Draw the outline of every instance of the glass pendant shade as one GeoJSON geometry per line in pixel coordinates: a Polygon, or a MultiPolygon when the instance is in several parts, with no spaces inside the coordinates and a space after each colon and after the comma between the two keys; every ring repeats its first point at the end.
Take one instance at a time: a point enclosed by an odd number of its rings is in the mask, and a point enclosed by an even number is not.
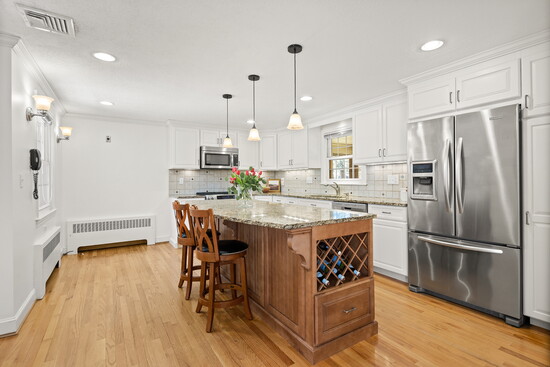
{"type": "Polygon", "coordinates": [[[261,140],[258,129],[255,127],[255,123],[252,128],[250,130],[248,138],[249,141],[259,141],[261,140]]]}
{"type": "Polygon", "coordinates": [[[62,136],[66,137],[70,137],[72,134],[72,127],[59,127],[59,128],[61,132],[62,136]]]}
{"type": "Polygon", "coordinates": [[[291,116],[288,124],[287,129],[292,130],[300,130],[304,128],[301,117],[296,110],[295,110],[291,116]]]}
{"type": "Polygon", "coordinates": [[[51,106],[51,103],[55,100],[52,98],[47,96],[39,95],[34,95],[32,96],[35,101],[35,107],[37,110],[44,111],[49,111],[51,106]]]}
{"type": "Polygon", "coordinates": [[[223,143],[223,147],[228,148],[234,147],[233,146],[232,141],[230,137],[228,136],[227,135],[224,139],[223,143]]]}

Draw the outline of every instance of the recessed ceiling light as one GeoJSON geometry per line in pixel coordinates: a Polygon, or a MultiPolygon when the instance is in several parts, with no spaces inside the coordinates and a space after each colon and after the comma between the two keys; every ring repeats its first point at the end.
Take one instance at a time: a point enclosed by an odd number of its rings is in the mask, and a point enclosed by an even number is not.
{"type": "Polygon", "coordinates": [[[302,101],[310,101],[314,98],[310,96],[305,95],[307,96],[303,96],[299,99],[302,101]]]}
{"type": "Polygon", "coordinates": [[[114,62],[116,59],[116,57],[110,54],[102,52],[96,52],[92,54],[94,57],[100,60],[108,62],[114,62]]]}
{"type": "Polygon", "coordinates": [[[435,50],[443,46],[444,42],[440,40],[434,40],[427,42],[421,46],[421,50],[424,51],[430,51],[435,50]]]}
{"type": "Polygon", "coordinates": [[[100,101],[99,103],[106,106],[112,106],[115,104],[109,101],[100,101]]]}
{"type": "Polygon", "coordinates": [[[248,119],[250,120],[245,121],[250,124],[254,124],[255,121],[252,119],[248,119]]]}

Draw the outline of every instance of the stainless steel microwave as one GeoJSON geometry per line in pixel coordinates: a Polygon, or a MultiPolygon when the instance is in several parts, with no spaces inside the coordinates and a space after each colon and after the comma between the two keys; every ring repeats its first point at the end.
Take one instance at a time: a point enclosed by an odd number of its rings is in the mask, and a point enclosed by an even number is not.
{"type": "Polygon", "coordinates": [[[226,148],[220,147],[200,146],[200,169],[230,169],[233,167],[238,167],[239,163],[238,148],[226,148]]]}

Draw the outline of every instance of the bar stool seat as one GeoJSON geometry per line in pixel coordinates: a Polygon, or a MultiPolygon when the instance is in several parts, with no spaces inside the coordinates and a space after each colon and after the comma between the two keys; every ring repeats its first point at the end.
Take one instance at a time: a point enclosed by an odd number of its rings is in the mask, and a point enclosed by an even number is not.
{"type": "Polygon", "coordinates": [[[253,319],[249,304],[247,285],[246,265],[247,243],[237,240],[218,240],[218,232],[215,226],[214,213],[212,209],[204,210],[198,210],[195,206],[191,206],[189,211],[197,246],[196,256],[201,262],[201,273],[199,297],[196,312],[200,313],[203,306],[208,308],[206,332],[212,332],[214,312],[215,308],[222,308],[231,307],[242,303],[245,315],[249,320],[253,319]],[[230,265],[230,283],[221,283],[221,277],[209,276],[207,285],[207,274],[215,274],[221,265],[230,265]],[[228,300],[216,300],[216,290],[222,291],[230,288],[232,297],[228,300]],[[236,283],[236,265],[240,267],[241,284],[236,283]],[[208,236],[208,228],[211,232],[212,236],[208,236]],[[237,291],[241,292],[241,296],[237,296],[237,291]]]}

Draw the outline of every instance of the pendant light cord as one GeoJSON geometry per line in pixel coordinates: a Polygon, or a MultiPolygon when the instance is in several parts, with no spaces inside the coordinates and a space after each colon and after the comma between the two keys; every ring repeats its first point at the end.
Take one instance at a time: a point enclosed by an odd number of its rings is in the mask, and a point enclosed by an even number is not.
{"type": "Polygon", "coordinates": [[[228,138],[229,137],[228,132],[228,99],[226,99],[226,138],[228,138]]]}
{"type": "MultiPolygon", "coordinates": [[[[296,112],[296,98],[297,100],[296,91],[296,57],[296,53],[294,53],[294,103],[295,107],[294,111],[296,112]]],[[[295,49],[294,51],[296,51],[295,49]]]]}
{"type": "Polygon", "coordinates": [[[253,82],[253,116],[254,126],[255,124],[255,119],[256,121],[255,114],[255,79],[253,82]]]}

